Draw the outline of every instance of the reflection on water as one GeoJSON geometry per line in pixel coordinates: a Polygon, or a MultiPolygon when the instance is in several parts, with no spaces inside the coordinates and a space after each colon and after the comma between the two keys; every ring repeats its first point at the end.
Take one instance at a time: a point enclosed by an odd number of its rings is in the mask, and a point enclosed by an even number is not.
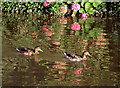
{"type": "Polygon", "coordinates": [[[117,86],[118,84],[118,30],[118,26],[119,20],[116,18],[107,19],[103,18],[88,18],[84,20],[80,18],[63,17],[59,17],[43,18],[37,14],[35,15],[19,15],[15,14],[11,15],[4,15],[4,13],[2,17],[3,29],[3,53],[2,51],[3,57],[3,86],[74,86],[117,86]],[[35,46],[39,46],[45,51],[39,55],[35,56],[22,56],[16,52],[15,48],[19,47],[23,47],[34,48],[35,46]],[[63,52],[65,51],[70,52],[82,55],[83,51],[87,51],[91,53],[93,57],[87,57],[87,61],[76,62],[72,62],[65,58],[63,52]]]}

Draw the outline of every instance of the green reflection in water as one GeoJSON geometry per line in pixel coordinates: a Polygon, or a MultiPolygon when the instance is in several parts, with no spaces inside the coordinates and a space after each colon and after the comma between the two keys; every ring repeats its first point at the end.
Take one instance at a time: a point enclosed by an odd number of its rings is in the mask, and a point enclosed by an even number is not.
{"type": "Polygon", "coordinates": [[[43,18],[38,15],[5,15],[3,14],[2,20],[3,26],[3,53],[3,85],[6,86],[40,86],[44,85],[49,86],[85,86],[114,86],[118,85],[118,63],[117,65],[118,59],[118,30],[117,26],[119,21],[116,19],[110,19],[92,18],[88,18],[85,22],[80,19],[82,18],[76,18],[66,17],[68,18],[63,17],[59,17],[43,18]],[[26,47],[33,48],[36,46],[40,46],[44,51],[44,52],[37,56],[27,57],[29,56],[22,56],[17,53],[15,49],[17,47],[26,47]],[[89,51],[92,55],[92,59],[91,57],[87,57],[88,61],[76,62],[71,62],[67,59],[64,57],[63,52],[66,51],[82,55],[83,51],[89,51]],[[72,24],[75,23],[80,26],[80,30],[72,30],[71,28],[71,24],[72,24]]]}

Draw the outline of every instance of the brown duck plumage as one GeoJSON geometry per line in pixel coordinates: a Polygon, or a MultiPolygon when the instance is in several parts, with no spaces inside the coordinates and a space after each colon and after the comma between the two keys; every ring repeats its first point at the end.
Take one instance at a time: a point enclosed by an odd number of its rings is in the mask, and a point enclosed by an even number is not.
{"type": "Polygon", "coordinates": [[[16,48],[16,50],[20,53],[28,56],[37,55],[39,54],[39,51],[43,52],[43,50],[39,47],[35,47],[35,49],[25,48],[16,48]]]}

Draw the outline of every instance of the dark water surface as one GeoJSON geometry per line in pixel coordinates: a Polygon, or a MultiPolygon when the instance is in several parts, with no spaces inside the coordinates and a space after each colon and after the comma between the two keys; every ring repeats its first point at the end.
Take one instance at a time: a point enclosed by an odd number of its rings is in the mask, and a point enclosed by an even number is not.
{"type": "Polygon", "coordinates": [[[85,22],[80,19],[82,18],[62,17],[51,17],[47,18],[39,16],[39,14],[34,15],[32,14],[28,15],[28,14],[24,15],[12,14],[13,15],[7,14],[8,15],[2,14],[3,31],[2,35],[2,62],[3,66],[2,67],[3,71],[2,78],[2,82],[3,86],[118,86],[119,75],[118,66],[119,68],[118,62],[119,64],[118,53],[118,32],[120,23],[120,19],[115,17],[111,18],[102,18],[98,17],[94,18],[88,18],[85,22]],[[76,62],[72,62],[65,58],[63,52],[65,51],[70,52],[82,55],[83,51],[87,51],[91,53],[92,57],[87,57],[87,61],[76,62]],[[18,47],[23,47],[34,48],[35,46],[39,46],[44,50],[43,54],[41,51],[40,55],[34,56],[28,57],[30,56],[24,56],[17,53],[15,49],[18,47]],[[77,24],[77,28],[81,30],[71,29],[73,23],[77,24]]]}

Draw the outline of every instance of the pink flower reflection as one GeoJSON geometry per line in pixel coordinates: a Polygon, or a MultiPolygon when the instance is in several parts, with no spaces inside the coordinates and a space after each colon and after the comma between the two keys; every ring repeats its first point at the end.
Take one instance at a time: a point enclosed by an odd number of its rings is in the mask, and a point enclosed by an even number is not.
{"type": "Polygon", "coordinates": [[[80,68],[74,73],[77,74],[81,74],[81,73],[83,69],[84,68],[80,68]]]}
{"type": "Polygon", "coordinates": [[[45,31],[49,31],[48,27],[50,26],[47,25],[43,25],[43,30],[45,31]]]}
{"type": "Polygon", "coordinates": [[[103,53],[100,51],[96,51],[96,53],[103,53]]]}
{"type": "Polygon", "coordinates": [[[99,39],[96,41],[106,41],[106,39],[99,39]]]}
{"type": "Polygon", "coordinates": [[[49,31],[49,29],[47,28],[43,28],[44,31],[49,31]]]}
{"type": "Polygon", "coordinates": [[[76,23],[70,24],[72,25],[71,28],[73,30],[80,30],[80,28],[81,28],[79,24],[75,22],[76,23]]]}
{"type": "Polygon", "coordinates": [[[46,31],[48,32],[45,32],[46,36],[52,36],[53,34],[54,33],[50,31],[46,31]]]}
{"type": "Polygon", "coordinates": [[[60,45],[60,42],[55,41],[51,42],[56,45],[60,45]]]}
{"type": "Polygon", "coordinates": [[[53,28],[49,28],[49,30],[55,30],[53,28]]]}
{"type": "Polygon", "coordinates": [[[73,3],[72,6],[71,10],[72,9],[74,11],[78,11],[80,9],[80,5],[76,3],[73,3]]]}
{"type": "Polygon", "coordinates": [[[46,8],[49,4],[46,0],[43,4],[46,8]]]}
{"type": "Polygon", "coordinates": [[[50,27],[47,25],[43,25],[43,27],[50,27]]]}
{"type": "MultiPolygon", "coordinates": [[[[80,75],[82,72],[83,68],[80,68],[74,73],[77,74],[76,77],[79,77],[84,75],[80,75]]],[[[81,79],[76,79],[76,81],[81,81],[81,79]]]]}
{"type": "Polygon", "coordinates": [[[80,79],[76,79],[76,81],[82,81],[80,79]]]}
{"type": "Polygon", "coordinates": [[[106,43],[100,42],[96,42],[96,45],[106,45],[106,43]]]}
{"type": "Polygon", "coordinates": [[[105,37],[103,36],[97,36],[98,39],[103,38],[105,37]]]}
{"type": "Polygon", "coordinates": [[[46,37],[46,40],[51,40],[51,38],[50,37],[46,37]]]}
{"type": "Polygon", "coordinates": [[[98,33],[101,35],[108,35],[105,33],[98,33]]]}
{"type": "Polygon", "coordinates": [[[44,24],[47,24],[47,22],[44,22],[44,24]]]}

